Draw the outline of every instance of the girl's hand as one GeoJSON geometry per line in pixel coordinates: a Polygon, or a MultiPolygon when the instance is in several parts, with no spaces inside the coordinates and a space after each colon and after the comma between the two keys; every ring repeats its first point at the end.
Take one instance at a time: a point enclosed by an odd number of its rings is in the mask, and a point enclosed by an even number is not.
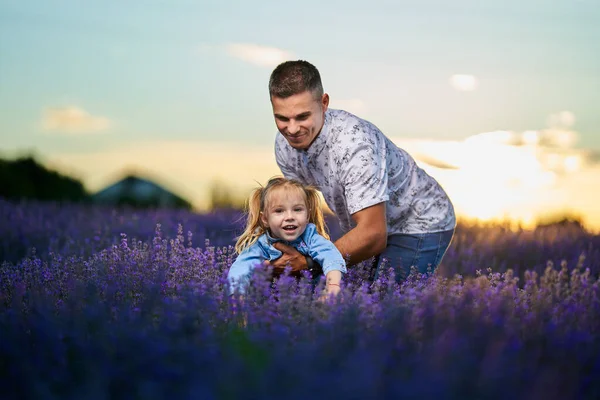
{"type": "Polygon", "coordinates": [[[339,284],[329,283],[328,282],[326,292],[328,296],[333,295],[333,296],[337,296],[341,290],[340,286],[339,284]]]}
{"type": "Polygon", "coordinates": [[[320,303],[321,302],[325,302],[327,299],[336,297],[339,293],[340,293],[341,289],[339,284],[327,284],[326,288],[325,289],[319,298],[320,303]]]}

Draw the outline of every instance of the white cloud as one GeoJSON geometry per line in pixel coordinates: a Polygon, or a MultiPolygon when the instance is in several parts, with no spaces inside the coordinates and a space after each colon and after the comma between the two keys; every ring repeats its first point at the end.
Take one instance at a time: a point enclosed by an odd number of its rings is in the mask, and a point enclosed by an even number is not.
{"type": "Polygon", "coordinates": [[[578,140],[579,136],[576,131],[561,129],[545,129],[538,132],[539,138],[538,145],[542,147],[557,148],[567,149],[573,147],[578,140]]]}
{"type": "Polygon", "coordinates": [[[415,152],[411,154],[415,159],[433,167],[444,169],[450,169],[455,170],[460,168],[455,165],[448,162],[443,161],[425,153],[415,152]]]}
{"type": "Polygon", "coordinates": [[[491,145],[517,145],[521,143],[521,138],[519,134],[511,131],[494,131],[490,132],[487,132],[476,134],[466,138],[465,142],[470,144],[491,145]]]}
{"type": "Polygon", "coordinates": [[[248,43],[230,43],[225,46],[226,52],[231,56],[252,64],[262,67],[274,67],[283,62],[295,58],[294,54],[286,50],[265,46],[248,43]]]}
{"type": "Polygon", "coordinates": [[[462,74],[455,74],[450,77],[449,81],[452,87],[459,91],[471,91],[475,90],[478,86],[478,81],[476,77],[472,75],[462,74]]]}
{"type": "Polygon", "coordinates": [[[498,131],[486,132],[473,135],[465,139],[465,142],[474,144],[497,145],[524,146],[533,146],[545,148],[567,149],[572,147],[577,141],[579,137],[578,133],[572,130],[552,128],[537,130],[529,130],[521,132],[509,131],[498,131]]]}
{"type": "Polygon", "coordinates": [[[90,133],[103,131],[109,128],[111,124],[107,118],[98,116],[94,116],[81,108],[73,106],[58,108],[47,108],[43,111],[42,124],[43,129],[49,131],[56,131],[77,134],[90,133]]]}

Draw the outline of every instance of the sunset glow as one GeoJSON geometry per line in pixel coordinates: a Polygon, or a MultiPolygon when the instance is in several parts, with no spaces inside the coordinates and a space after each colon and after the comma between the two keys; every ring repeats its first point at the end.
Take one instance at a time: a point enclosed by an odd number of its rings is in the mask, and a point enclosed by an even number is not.
{"type": "MultiPolygon", "coordinates": [[[[573,212],[587,216],[585,221],[591,229],[600,229],[600,210],[596,207],[594,179],[598,176],[599,167],[587,160],[585,152],[575,149],[562,148],[545,144],[537,139],[545,137],[543,131],[526,131],[522,133],[503,131],[480,133],[459,141],[427,140],[392,138],[394,142],[414,156],[418,164],[438,180],[450,196],[459,217],[473,218],[485,221],[511,220],[530,227],[539,218],[573,212]]],[[[141,171],[153,172],[160,171],[160,177],[177,177],[170,180],[175,190],[189,197],[198,210],[206,210],[207,189],[214,180],[222,181],[234,193],[242,197],[256,184],[281,173],[277,168],[271,148],[264,146],[241,147],[192,142],[151,142],[126,149],[83,155],[75,154],[62,154],[49,161],[60,170],[69,165],[78,165],[78,172],[86,176],[91,190],[97,190],[109,183],[107,177],[118,178],[118,173],[129,165],[125,160],[129,157],[135,160],[141,171]],[[193,168],[199,158],[208,164],[219,164],[224,154],[231,154],[230,161],[217,170],[193,168]]]]}
{"type": "Polygon", "coordinates": [[[581,202],[572,194],[595,192],[592,181],[598,174],[598,166],[586,162],[585,152],[571,147],[577,139],[577,133],[569,131],[530,131],[520,133],[508,131],[487,132],[471,136],[462,141],[404,140],[400,138],[394,140],[399,146],[404,147],[414,155],[419,165],[438,180],[449,194],[459,215],[464,217],[487,221],[511,220],[525,226],[533,226],[536,220],[552,215],[575,213],[589,216],[585,221],[591,229],[600,229],[599,209],[585,210],[580,206],[581,202]],[[588,189],[575,187],[572,178],[586,176],[589,181],[588,189]]]}

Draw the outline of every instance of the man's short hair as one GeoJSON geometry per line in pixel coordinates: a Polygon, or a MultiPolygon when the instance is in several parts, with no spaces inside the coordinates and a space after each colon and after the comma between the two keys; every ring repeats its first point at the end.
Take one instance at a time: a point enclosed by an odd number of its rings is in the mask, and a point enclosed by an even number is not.
{"type": "Polygon", "coordinates": [[[269,82],[269,93],[271,97],[286,98],[303,92],[308,90],[312,93],[315,100],[320,100],[323,94],[323,88],[319,72],[315,66],[308,62],[303,60],[287,61],[280,64],[273,70],[269,82]]]}

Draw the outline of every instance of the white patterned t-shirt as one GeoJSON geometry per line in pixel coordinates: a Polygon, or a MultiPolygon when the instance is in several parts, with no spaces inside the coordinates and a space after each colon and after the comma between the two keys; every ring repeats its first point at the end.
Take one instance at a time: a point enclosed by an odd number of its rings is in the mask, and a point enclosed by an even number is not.
{"type": "Polygon", "coordinates": [[[337,216],[344,233],[356,226],[351,214],[385,201],[388,234],[439,232],[452,229],[457,225],[453,206],[446,193],[436,180],[419,167],[408,153],[394,144],[373,124],[343,110],[328,109],[325,114],[325,121],[322,129],[308,149],[298,150],[291,147],[283,135],[278,132],[275,143],[275,154],[277,163],[284,177],[316,186],[322,194],[328,206],[337,216]]]}

